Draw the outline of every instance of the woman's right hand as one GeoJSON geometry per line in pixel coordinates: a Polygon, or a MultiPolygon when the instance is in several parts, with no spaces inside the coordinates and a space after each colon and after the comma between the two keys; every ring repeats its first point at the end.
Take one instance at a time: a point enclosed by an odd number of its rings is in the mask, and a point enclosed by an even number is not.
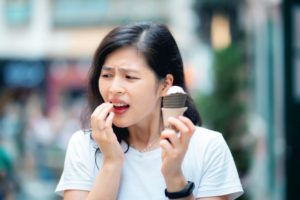
{"type": "Polygon", "coordinates": [[[124,160],[124,153],[122,149],[112,128],[112,122],[114,117],[114,113],[112,111],[113,105],[110,103],[105,102],[107,103],[103,103],[97,107],[94,111],[91,116],[91,120],[92,136],[98,145],[103,155],[103,164],[122,164],[124,160]]]}

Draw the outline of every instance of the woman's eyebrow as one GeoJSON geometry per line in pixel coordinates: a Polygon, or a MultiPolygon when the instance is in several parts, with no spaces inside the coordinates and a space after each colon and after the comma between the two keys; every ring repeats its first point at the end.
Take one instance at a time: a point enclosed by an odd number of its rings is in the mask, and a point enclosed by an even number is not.
{"type": "Polygon", "coordinates": [[[114,69],[112,67],[104,66],[103,65],[102,70],[108,71],[112,71],[114,69]]]}
{"type": "MultiPolygon", "coordinates": [[[[135,69],[131,69],[123,67],[120,67],[119,70],[124,73],[139,73],[139,71],[135,69]]],[[[103,66],[102,69],[102,71],[112,71],[115,69],[113,67],[103,66]]]]}
{"type": "Polygon", "coordinates": [[[120,67],[119,70],[125,73],[139,73],[139,71],[138,70],[126,68],[120,67]]]}

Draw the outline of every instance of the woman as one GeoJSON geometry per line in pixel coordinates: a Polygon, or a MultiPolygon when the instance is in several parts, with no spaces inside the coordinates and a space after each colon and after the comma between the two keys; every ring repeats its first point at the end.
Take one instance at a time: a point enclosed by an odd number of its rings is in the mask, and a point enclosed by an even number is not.
{"type": "Polygon", "coordinates": [[[161,112],[162,97],[166,95],[168,89],[174,85],[181,86],[186,92],[182,60],[176,42],[166,26],[153,24],[132,24],[118,27],[111,31],[103,40],[95,53],[89,79],[89,88],[90,124],[91,132],[78,131],[72,137],[68,147],[63,174],[55,192],[64,195],[64,199],[168,199],[207,199],[214,200],[233,199],[239,196],[243,192],[232,156],[221,134],[200,127],[201,120],[192,100],[189,95],[186,105],[188,108],[184,115],[177,118],[169,118],[168,121],[176,131],[170,130],[164,130],[161,112]],[[176,136],[176,132],[180,132],[180,136],[176,136]]]}

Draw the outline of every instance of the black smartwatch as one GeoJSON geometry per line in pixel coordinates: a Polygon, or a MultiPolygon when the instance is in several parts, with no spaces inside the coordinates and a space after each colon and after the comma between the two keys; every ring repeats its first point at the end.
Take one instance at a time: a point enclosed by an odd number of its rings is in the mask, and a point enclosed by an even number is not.
{"type": "Polygon", "coordinates": [[[187,184],[181,191],[175,192],[168,192],[166,188],[165,191],[165,196],[169,198],[170,199],[175,199],[187,197],[192,193],[195,187],[194,183],[190,181],[189,180],[187,184]]]}

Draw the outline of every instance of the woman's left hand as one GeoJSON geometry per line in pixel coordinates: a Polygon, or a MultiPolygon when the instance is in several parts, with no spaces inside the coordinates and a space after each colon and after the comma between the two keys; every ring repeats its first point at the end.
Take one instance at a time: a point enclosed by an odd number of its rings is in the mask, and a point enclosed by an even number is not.
{"type": "Polygon", "coordinates": [[[195,130],[195,125],[188,118],[183,116],[179,116],[178,118],[171,117],[167,120],[175,130],[171,129],[165,129],[161,134],[161,138],[160,145],[162,149],[162,166],[161,170],[165,180],[168,188],[172,188],[181,187],[180,185],[184,185],[186,181],[183,175],[181,167],[185,155],[189,145],[190,139],[193,134],[195,130]]]}

